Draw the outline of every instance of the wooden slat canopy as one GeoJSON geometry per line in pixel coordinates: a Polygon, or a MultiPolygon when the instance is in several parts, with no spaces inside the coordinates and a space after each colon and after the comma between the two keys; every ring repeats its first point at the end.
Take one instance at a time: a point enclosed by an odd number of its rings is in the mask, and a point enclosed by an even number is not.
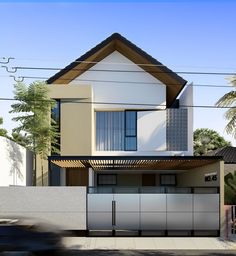
{"type": "Polygon", "coordinates": [[[50,156],[49,159],[50,162],[60,167],[65,168],[92,168],[96,171],[101,170],[147,170],[183,170],[196,168],[211,164],[223,159],[220,157],[205,157],[183,156],[179,157],[173,156],[159,156],[155,157],[145,156],[121,157],[101,156],[103,157],[95,156],[86,157],[80,156],[50,156]]]}

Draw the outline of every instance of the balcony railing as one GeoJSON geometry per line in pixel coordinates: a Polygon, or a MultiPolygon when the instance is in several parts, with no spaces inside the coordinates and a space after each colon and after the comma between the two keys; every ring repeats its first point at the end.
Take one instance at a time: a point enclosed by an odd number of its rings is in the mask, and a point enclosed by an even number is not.
{"type": "Polygon", "coordinates": [[[167,187],[161,186],[149,187],[121,186],[98,186],[96,187],[88,187],[88,194],[111,194],[109,193],[118,194],[168,194],[219,194],[219,187],[167,187]]]}

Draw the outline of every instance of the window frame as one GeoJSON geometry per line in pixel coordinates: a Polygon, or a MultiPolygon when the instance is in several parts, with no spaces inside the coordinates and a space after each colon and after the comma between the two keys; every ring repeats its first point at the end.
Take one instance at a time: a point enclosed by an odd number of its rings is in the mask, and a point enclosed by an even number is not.
{"type": "Polygon", "coordinates": [[[160,186],[176,186],[177,184],[177,179],[176,174],[160,174],[160,186]],[[174,184],[163,184],[162,181],[162,177],[164,176],[168,176],[166,175],[170,176],[174,176],[174,184]]]}
{"type": "Polygon", "coordinates": [[[133,151],[137,151],[137,110],[132,110],[114,111],[96,110],[95,111],[95,126],[96,124],[95,131],[95,146],[97,151],[133,151]],[[122,112],[123,114],[124,125],[123,128],[124,129],[123,133],[122,137],[123,136],[122,142],[123,148],[119,150],[98,150],[97,147],[97,138],[98,134],[97,125],[97,113],[99,113],[100,112],[122,112]],[[135,116],[134,125],[135,125],[134,129],[135,133],[134,135],[128,135],[127,132],[127,113],[130,112],[134,112],[135,116]],[[135,147],[132,149],[128,149],[128,147],[126,141],[129,138],[134,138],[135,140],[135,147]]]}
{"type": "Polygon", "coordinates": [[[117,184],[117,174],[111,173],[112,174],[108,173],[110,174],[97,174],[97,186],[116,186],[117,184]],[[115,184],[103,184],[99,183],[99,177],[103,176],[107,176],[105,175],[110,175],[115,177],[115,184]]]}
{"type": "Polygon", "coordinates": [[[124,113],[125,117],[124,115],[124,151],[137,151],[137,111],[135,110],[125,110],[124,113]],[[126,119],[128,111],[129,112],[134,112],[135,114],[135,135],[127,135],[127,123],[126,119]],[[127,149],[126,140],[126,138],[136,138],[135,143],[136,146],[135,149],[127,149]]]}

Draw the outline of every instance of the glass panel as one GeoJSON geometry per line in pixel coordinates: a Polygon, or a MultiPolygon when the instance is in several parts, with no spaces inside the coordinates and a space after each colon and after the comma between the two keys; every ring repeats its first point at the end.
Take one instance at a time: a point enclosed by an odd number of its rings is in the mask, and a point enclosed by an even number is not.
{"type": "Polygon", "coordinates": [[[56,130],[59,134],[57,138],[55,143],[52,143],[52,146],[56,148],[57,148],[58,152],[52,152],[51,150],[51,155],[61,155],[59,154],[60,150],[60,100],[54,100],[56,101],[55,105],[51,110],[51,117],[55,122],[55,124],[51,124],[56,126],[56,130]]]}
{"type": "Polygon", "coordinates": [[[99,174],[98,177],[98,185],[116,185],[117,181],[116,179],[116,175],[108,174],[99,174]]]}
{"type": "Polygon", "coordinates": [[[137,138],[135,137],[126,137],[125,140],[125,150],[129,151],[133,150],[137,150],[137,138]]]}
{"type": "Polygon", "coordinates": [[[120,151],[124,150],[124,112],[118,111],[116,112],[96,112],[96,149],[99,151],[120,151]]]}
{"type": "Polygon", "coordinates": [[[126,115],[125,118],[126,125],[125,129],[126,127],[125,135],[128,136],[136,136],[136,122],[137,124],[136,117],[136,111],[126,111],[125,114],[126,115]]]}
{"type": "Polygon", "coordinates": [[[161,177],[161,185],[176,185],[176,178],[174,174],[162,174],[161,177]]]}

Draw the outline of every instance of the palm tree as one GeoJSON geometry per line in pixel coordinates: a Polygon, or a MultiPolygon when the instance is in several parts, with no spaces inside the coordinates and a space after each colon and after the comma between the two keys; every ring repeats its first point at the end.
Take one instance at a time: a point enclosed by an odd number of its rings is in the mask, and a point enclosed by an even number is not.
{"type": "MultiPolygon", "coordinates": [[[[33,172],[33,185],[36,185],[36,155],[39,155],[42,163],[44,159],[46,160],[50,152],[57,152],[57,139],[58,135],[57,128],[55,125],[55,121],[50,117],[51,109],[55,104],[55,101],[51,100],[48,94],[48,85],[41,81],[37,81],[32,83],[28,86],[22,83],[17,83],[15,86],[14,97],[18,102],[11,105],[12,109],[9,113],[17,113],[18,115],[12,119],[18,122],[19,126],[13,129],[13,133],[18,140],[17,134],[21,134],[22,131],[25,135],[20,139],[24,139],[25,146],[29,149],[34,152],[35,156],[35,164],[33,172]]],[[[43,186],[43,164],[41,164],[42,182],[43,186]]]]}
{"type": "Polygon", "coordinates": [[[227,93],[223,96],[216,102],[216,106],[221,107],[231,107],[226,111],[225,116],[225,117],[228,121],[228,122],[225,129],[228,134],[232,134],[232,135],[236,140],[236,126],[235,128],[236,122],[236,90],[235,92],[236,85],[236,76],[234,76],[229,79],[230,81],[230,82],[234,88],[235,89],[227,93]]]}
{"type": "Polygon", "coordinates": [[[234,205],[236,204],[236,171],[232,172],[234,173],[228,173],[225,177],[225,204],[234,205]]]}
{"type": "MultiPolygon", "coordinates": [[[[0,136],[6,137],[7,135],[7,130],[6,130],[2,128],[0,128],[0,136]]],[[[4,118],[0,117],[0,125],[4,124],[3,123],[3,119],[4,118]]]]}

